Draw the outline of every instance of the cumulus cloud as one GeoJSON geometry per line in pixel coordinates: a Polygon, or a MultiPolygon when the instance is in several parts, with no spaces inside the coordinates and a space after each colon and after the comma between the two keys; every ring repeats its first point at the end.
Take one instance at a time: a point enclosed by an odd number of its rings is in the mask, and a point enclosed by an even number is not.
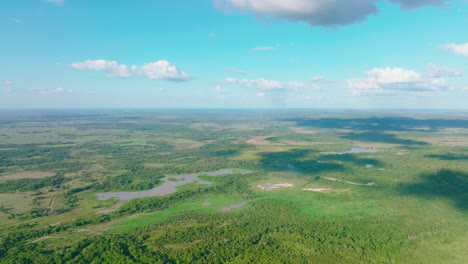
{"type": "Polygon", "coordinates": [[[53,5],[63,6],[65,1],[63,0],[47,0],[48,3],[55,4],[53,5]]]}
{"type": "Polygon", "coordinates": [[[283,82],[271,80],[263,79],[241,79],[231,78],[227,78],[224,80],[228,83],[236,84],[243,87],[251,88],[255,88],[259,90],[268,91],[277,91],[289,89],[300,88],[304,88],[305,84],[301,82],[291,81],[287,82],[283,82]]]}
{"type": "Polygon", "coordinates": [[[271,51],[275,48],[271,46],[264,46],[262,47],[255,47],[250,50],[256,52],[263,51],[271,51]]]}
{"type": "Polygon", "coordinates": [[[86,60],[88,61],[72,63],[71,66],[78,70],[89,70],[102,71],[107,73],[109,77],[120,78],[128,78],[140,75],[148,78],[152,80],[183,81],[186,81],[190,79],[189,75],[167,61],[163,60],[150,63],[147,63],[140,67],[134,65],[130,66],[113,61],[101,60],[86,60]]]}
{"type": "Polygon", "coordinates": [[[443,90],[448,88],[448,81],[444,78],[418,73],[414,71],[401,68],[376,68],[365,72],[366,78],[351,79],[346,81],[346,85],[350,92],[355,95],[394,95],[400,92],[410,91],[415,92],[427,92],[443,90]]]}
{"type": "Polygon", "coordinates": [[[444,4],[450,0],[390,0],[390,2],[392,2],[400,4],[401,8],[404,9],[412,9],[421,7],[427,5],[440,6],[444,4]]]}
{"type": "Polygon", "coordinates": [[[460,44],[451,43],[444,45],[444,47],[449,50],[450,50],[456,54],[464,56],[468,56],[468,43],[460,44]]]}
{"type": "MultiPolygon", "coordinates": [[[[330,27],[351,24],[365,20],[369,16],[378,13],[377,4],[378,0],[283,0],[213,0],[215,5],[219,10],[226,11],[232,9],[238,10],[242,12],[251,13],[261,17],[272,17],[293,22],[306,22],[312,25],[330,27]]],[[[392,2],[399,4],[402,9],[412,9],[428,5],[441,5],[450,0],[389,0],[392,2]]]]}
{"type": "Polygon", "coordinates": [[[180,81],[186,81],[190,79],[189,75],[167,61],[163,60],[155,62],[145,64],[138,69],[133,66],[133,70],[142,74],[148,78],[154,80],[180,81]]]}

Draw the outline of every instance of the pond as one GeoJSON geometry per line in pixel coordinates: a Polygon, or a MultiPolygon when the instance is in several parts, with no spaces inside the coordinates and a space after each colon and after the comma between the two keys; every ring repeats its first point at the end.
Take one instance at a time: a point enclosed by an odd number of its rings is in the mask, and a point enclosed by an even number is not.
{"type": "Polygon", "coordinates": [[[150,190],[129,192],[113,192],[97,193],[96,195],[98,200],[105,200],[113,198],[117,198],[118,200],[125,201],[140,198],[158,196],[163,196],[169,194],[175,193],[177,191],[177,187],[187,184],[194,183],[201,185],[211,185],[212,182],[201,180],[199,180],[199,176],[210,176],[214,177],[219,176],[232,174],[236,173],[245,174],[251,173],[251,171],[244,170],[238,169],[223,169],[221,170],[188,174],[175,175],[171,175],[165,176],[162,180],[163,184],[150,190]]]}

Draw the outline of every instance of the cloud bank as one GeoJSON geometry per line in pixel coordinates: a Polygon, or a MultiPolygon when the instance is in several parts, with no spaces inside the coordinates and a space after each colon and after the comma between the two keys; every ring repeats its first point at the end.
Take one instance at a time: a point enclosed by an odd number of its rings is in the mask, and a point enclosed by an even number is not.
{"type": "Polygon", "coordinates": [[[71,65],[74,69],[81,70],[90,70],[106,72],[109,77],[116,78],[128,78],[138,76],[143,76],[153,80],[161,80],[177,82],[186,81],[190,79],[189,75],[170,63],[169,61],[163,60],[145,64],[139,67],[135,65],[129,66],[124,64],[120,64],[116,61],[100,60],[85,60],[87,61],[72,63],[71,65]]]}
{"type": "Polygon", "coordinates": [[[400,92],[405,92],[409,91],[416,92],[431,92],[449,89],[448,81],[445,77],[457,77],[462,76],[461,72],[445,67],[440,67],[433,65],[428,65],[428,73],[424,74],[402,68],[375,68],[365,72],[366,77],[364,78],[350,79],[346,81],[346,85],[349,91],[354,95],[395,95],[400,92]]]}

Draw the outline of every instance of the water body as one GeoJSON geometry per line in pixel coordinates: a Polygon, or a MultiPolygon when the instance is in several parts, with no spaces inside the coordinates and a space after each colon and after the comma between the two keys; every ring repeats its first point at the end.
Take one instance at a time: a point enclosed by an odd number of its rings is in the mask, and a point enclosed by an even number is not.
{"type": "Polygon", "coordinates": [[[224,207],[223,206],[222,211],[229,211],[234,209],[241,208],[247,204],[249,202],[247,201],[243,201],[243,202],[236,204],[230,205],[226,207],[224,207]]]}
{"type": "Polygon", "coordinates": [[[325,152],[322,154],[329,155],[337,155],[352,154],[369,153],[373,153],[377,152],[377,149],[373,148],[351,148],[344,152],[325,152]]]}
{"type": "Polygon", "coordinates": [[[236,169],[223,169],[216,171],[195,173],[189,174],[173,175],[165,176],[162,180],[163,184],[150,190],[130,192],[112,192],[100,193],[96,194],[98,200],[107,200],[112,198],[116,198],[122,201],[126,201],[139,198],[158,196],[163,196],[177,192],[177,187],[187,184],[195,182],[200,185],[210,185],[214,183],[202,180],[199,180],[199,176],[203,175],[215,177],[217,176],[226,175],[237,173],[246,174],[251,173],[251,171],[236,169]]]}

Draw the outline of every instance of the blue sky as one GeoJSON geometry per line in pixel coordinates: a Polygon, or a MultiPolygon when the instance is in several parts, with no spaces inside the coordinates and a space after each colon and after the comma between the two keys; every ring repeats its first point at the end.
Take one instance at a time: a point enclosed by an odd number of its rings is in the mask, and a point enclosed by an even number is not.
{"type": "Polygon", "coordinates": [[[123,0],[107,1],[85,0],[2,0],[0,4],[0,30],[2,37],[0,48],[0,108],[272,108],[438,108],[468,109],[468,2],[464,0],[197,0],[123,0]]]}

